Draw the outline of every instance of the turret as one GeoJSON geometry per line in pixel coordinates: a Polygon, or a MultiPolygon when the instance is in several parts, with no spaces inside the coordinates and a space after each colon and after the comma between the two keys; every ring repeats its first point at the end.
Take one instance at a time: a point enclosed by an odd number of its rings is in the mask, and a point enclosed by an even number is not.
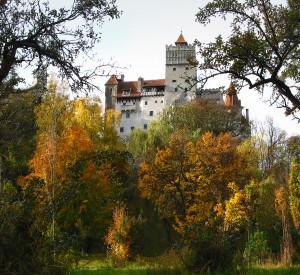
{"type": "Polygon", "coordinates": [[[229,87],[226,93],[225,100],[224,102],[225,106],[230,106],[241,107],[241,103],[239,99],[238,98],[236,90],[234,84],[231,82],[229,87]]]}
{"type": "Polygon", "coordinates": [[[106,109],[115,109],[116,105],[116,101],[118,86],[119,81],[115,75],[112,75],[109,79],[105,84],[105,95],[106,109]]]}

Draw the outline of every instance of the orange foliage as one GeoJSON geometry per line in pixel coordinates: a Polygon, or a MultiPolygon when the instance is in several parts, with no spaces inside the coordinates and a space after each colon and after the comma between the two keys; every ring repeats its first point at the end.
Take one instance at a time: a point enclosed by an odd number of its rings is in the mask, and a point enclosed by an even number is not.
{"type": "Polygon", "coordinates": [[[109,125],[109,136],[106,140],[102,139],[106,130],[103,126],[104,117],[98,102],[94,103],[87,99],[71,101],[61,100],[61,95],[49,94],[49,100],[42,103],[37,111],[39,131],[37,138],[37,147],[34,155],[30,163],[31,173],[27,176],[19,179],[20,186],[36,199],[36,207],[37,215],[41,217],[41,222],[46,219],[45,213],[51,212],[54,220],[54,216],[61,229],[73,231],[76,224],[81,226],[85,225],[92,230],[99,230],[99,227],[107,225],[111,215],[110,210],[115,199],[122,189],[121,184],[115,185],[115,181],[120,180],[114,178],[117,171],[125,174],[126,161],[117,159],[118,155],[112,156],[105,150],[120,150],[121,146],[112,129],[115,125],[109,125]],[[46,110],[51,116],[45,116],[46,110]],[[113,162],[118,164],[112,168],[113,162]],[[88,225],[95,223],[93,227],[88,225]]]}
{"type": "MultiPolygon", "coordinates": [[[[224,220],[225,211],[220,210],[226,208],[226,202],[231,196],[232,191],[228,187],[229,183],[234,182],[239,188],[243,188],[247,182],[251,179],[251,174],[247,173],[252,169],[246,169],[247,163],[243,155],[238,152],[236,140],[228,134],[222,134],[215,136],[210,132],[208,132],[195,142],[190,142],[184,132],[177,132],[172,136],[166,149],[158,151],[141,164],[139,178],[139,188],[142,196],[153,201],[163,217],[174,218],[175,222],[174,226],[177,231],[184,234],[187,228],[192,227],[197,224],[201,224],[205,226],[215,226],[216,222],[221,218],[224,220]]],[[[235,197],[240,201],[240,196],[235,197]]],[[[191,230],[188,234],[192,234],[191,230]]]]}

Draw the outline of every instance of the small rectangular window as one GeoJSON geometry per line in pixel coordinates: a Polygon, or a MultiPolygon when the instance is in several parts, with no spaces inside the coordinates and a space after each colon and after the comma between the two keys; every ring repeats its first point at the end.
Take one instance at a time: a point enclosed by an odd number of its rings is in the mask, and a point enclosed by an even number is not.
{"type": "Polygon", "coordinates": [[[157,100],[155,100],[155,103],[157,103],[157,100]]]}
{"type": "Polygon", "coordinates": [[[176,68],[173,68],[173,71],[176,71],[176,68]]]}
{"type": "Polygon", "coordinates": [[[163,103],[163,100],[161,100],[161,103],[163,103]]]}
{"type": "Polygon", "coordinates": [[[150,111],[149,115],[150,113],[150,116],[153,116],[153,111],[150,111]]]}
{"type": "Polygon", "coordinates": [[[177,81],[176,80],[172,80],[173,83],[177,81]]]}
{"type": "Polygon", "coordinates": [[[147,101],[145,101],[145,105],[147,105],[147,101]]]}
{"type": "Polygon", "coordinates": [[[144,128],[146,131],[147,127],[147,124],[144,124],[144,128]]]}
{"type": "Polygon", "coordinates": [[[120,132],[123,133],[124,131],[124,127],[120,127],[120,132]]]}
{"type": "Polygon", "coordinates": [[[126,112],[126,118],[130,118],[130,113],[128,112],[126,112]]]}
{"type": "Polygon", "coordinates": [[[134,129],[133,125],[131,128],[131,131],[135,130],[134,129]]]}
{"type": "Polygon", "coordinates": [[[175,88],[175,92],[177,92],[178,88],[175,88]]]}
{"type": "Polygon", "coordinates": [[[185,70],[189,70],[189,67],[186,67],[185,70]]]}
{"type": "Polygon", "coordinates": [[[123,90],[123,95],[130,95],[130,90],[123,90]]]}

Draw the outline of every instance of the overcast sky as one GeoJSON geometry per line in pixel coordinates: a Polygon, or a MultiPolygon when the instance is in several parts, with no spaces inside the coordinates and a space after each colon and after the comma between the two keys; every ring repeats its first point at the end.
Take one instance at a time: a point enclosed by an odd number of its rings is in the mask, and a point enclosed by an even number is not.
{"type": "MultiPolygon", "coordinates": [[[[127,66],[126,70],[116,72],[125,74],[125,80],[132,81],[137,80],[140,76],[146,79],[161,79],[165,78],[165,46],[172,44],[176,41],[181,31],[188,43],[192,43],[196,39],[202,42],[210,42],[217,36],[221,34],[225,36],[229,34],[229,23],[222,20],[214,20],[207,26],[203,26],[195,21],[195,16],[200,6],[203,6],[209,1],[205,0],[132,0],[117,0],[117,5],[123,12],[120,19],[105,22],[101,30],[102,36],[102,41],[95,49],[100,59],[109,60],[112,56],[119,66],[127,66]]],[[[280,109],[268,107],[268,103],[263,103],[256,92],[245,88],[239,95],[245,110],[249,108],[250,114],[250,119],[263,121],[267,115],[273,117],[275,124],[280,128],[288,132],[289,135],[300,134],[300,126],[295,120],[285,117],[283,109],[280,109]]],[[[223,86],[228,87],[230,82],[229,77],[223,77],[209,82],[208,87],[218,87],[223,86]]],[[[104,88],[104,84],[107,79],[99,79],[99,85],[104,88]]],[[[272,3],[285,3],[285,0],[273,0],[272,3]]],[[[58,3],[62,1],[54,0],[58,3]]],[[[65,0],[66,3],[71,0],[65,0]]]]}

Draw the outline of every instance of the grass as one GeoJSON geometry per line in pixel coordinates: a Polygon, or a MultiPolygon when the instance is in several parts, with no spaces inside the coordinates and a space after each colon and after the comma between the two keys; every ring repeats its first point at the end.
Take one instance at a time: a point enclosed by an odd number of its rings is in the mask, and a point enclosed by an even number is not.
{"type": "MultiPolygon", "coordinates": [[[[194,274],[187,271],[181,266],[180,267],[176,261],[173,262],[174,266],[166,259],[162,258],[137,259],[137,262],[131,262],[127,263],[125,267],[121,268],[111,267],[104,256],[98,255],[93,255],[81,260],[77,269],[71,272],[71,275],[94,275],[98,274],[105,275],[145,275],[185,275],[194,274]]],[[[300,265],[295,265],[290,267],[286,267],[277,265],[263,265],[259,266],[252,267],[248,269],[237,271],[218,272],[210,273],[206,273],[204,274],[217,275],[245,274],[248,275],[295,275],[300,274],[300,265]]]]}
{"type": "Polygon", "coordinates": [[[276,266],[263,266],[253,267],[250,269],[248,274],[252,274],[256,275],[260,274],[267,275],[291,275],[298,274],[300,275],[300,267],[299,265],[295,265],[295,266],[288,267],[276,266]]]}
{"type": "Polygon", "coordinates": [[[113,267],[109,264],[104,256],[98,255],[94,255],[87,258],[80,261],[77,269],[71,272],[71,275],[91,275],[102,274],[107,275],[114,274],[119,275],[117,274],[128,275],[126,274],[141,275],[145,274],[149,275],[153,274],[170,275],[184,275],[191,274],[181,268],[183,267],[179,264],[177,260],[173,258],[173,256],[167,255],[156,258],[144,258],[140,257],[134,262],[128,262],[125,267],[121,268],[117,267],[113,267]],[[168,260],[168,257],[171,257],[173,261],[168,260]]]}

